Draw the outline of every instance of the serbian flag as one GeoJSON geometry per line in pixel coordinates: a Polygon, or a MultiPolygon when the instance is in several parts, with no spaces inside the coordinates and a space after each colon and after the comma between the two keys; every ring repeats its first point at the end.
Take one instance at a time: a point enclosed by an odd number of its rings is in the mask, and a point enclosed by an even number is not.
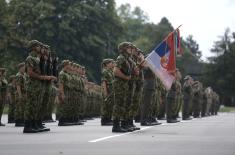
{"type": "Polygon", "coordinates": [[[176,62],[175,58],[177,50],[178,49],[180,48],[179,45],[180,42],[177,40],[178,36],[178,32],[177,34],[176,31],[174,31],[169,34],[166,39],[163,40],[145,59],[147,63],[150,68],[162,82],[168,91],[170,89],[173,82],[175,78],[176,62]]]}

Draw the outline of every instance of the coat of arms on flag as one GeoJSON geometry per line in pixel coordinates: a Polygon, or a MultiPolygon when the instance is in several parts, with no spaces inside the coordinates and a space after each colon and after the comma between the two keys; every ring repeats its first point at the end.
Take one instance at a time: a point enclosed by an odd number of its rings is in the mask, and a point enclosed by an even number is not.
{"type": "Polygon", "coordinates": [[[180,47],[180,42],[179,29],[177,29],[169,34],[151,53],[147,56],[146,61],[148,65],[151,69],[156,75],[163,83],[167,90],[169,90],[175,78],[176,62],[175,58],[176,54],[181,52],[180,47]]]}

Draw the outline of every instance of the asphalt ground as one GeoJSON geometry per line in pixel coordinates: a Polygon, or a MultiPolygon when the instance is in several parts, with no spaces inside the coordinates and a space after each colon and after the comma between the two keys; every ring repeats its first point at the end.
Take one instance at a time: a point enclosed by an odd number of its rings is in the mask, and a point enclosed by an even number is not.
{"type": "MultiPolygon", "coordinates": [[[[46,126],[50,128],[50,132],[31,134],[22,134],[23,128],[21,127],[14,127],[14,124],[8,124],[4,127],[0,127],[0,155],[80,155],[235,155],[235,113],[220,113],[216,116],[195,119],[188,121],[183,121],[173,124],[167,124],[166,121],[161,121],[162,125],[147,127],[141,127],[141,130],[129,133],[120,134],[111,132],[111,126],[100,126],[100,119],[98,118],[88,121],[82,126],[76,126],[58,127],[56,123],[47,123],[46,126]]],[[[7,123],[7,116],[3,115],[2,122],[7,123]]],[[[139,126],[138,122],[136,125],[139,126]]]]}

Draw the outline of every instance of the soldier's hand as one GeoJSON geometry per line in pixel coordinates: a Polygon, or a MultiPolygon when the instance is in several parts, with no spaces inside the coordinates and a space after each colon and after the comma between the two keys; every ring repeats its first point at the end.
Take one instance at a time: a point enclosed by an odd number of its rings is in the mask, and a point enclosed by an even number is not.
{"type": "Polygon", "coordinates": [[[55,81],[58,79],[54,76],[50,76],[51,79],[49,80],[55,81]]]}
{"type": "Polygon", "coordinates": [[[126,80],[130,80],[131,78],[131,76],[126,76],[126,80]]]}

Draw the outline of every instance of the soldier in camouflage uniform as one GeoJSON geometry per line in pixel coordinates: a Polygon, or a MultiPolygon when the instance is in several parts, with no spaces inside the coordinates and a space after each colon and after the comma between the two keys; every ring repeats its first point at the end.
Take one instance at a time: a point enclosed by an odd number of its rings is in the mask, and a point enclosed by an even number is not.
{"type": "Polygon", "coordinates": [[[36,40],[31,40],[28,45],[28,49],[31,51],[29,55],[26,59],[26,69],[28,77],[27,86],[26,84],[27,101],[25,107],[25,123],[23,132],[26,133],[33,133],[45,131],[48,131],[49,129],[44,127],[41,123],[39,119],[40,113],[40,107],[42,104],[42,93],[43,89],[42,85],[42,81],[46,81],[55,80],[57,79],[53,76],[47,76],[41,75],[40,65],[41,49],[42,43],[36,40]]]}
{"type": "Polygon", "coordinates": [[[158,120],[165,120],[166,118],[165,119],[166,107],[166,96],[167,92],[166,89],[163,84],[160,80],[161,79],[157,78],[158,87],[159,95],[158,94],[159,98],[159,103],[160,101],[159,105],[158,114],[157,116],[158,120]]]}
{"type": "Polygon", "coordinates": [[[207,87],[205,90],[206,100],[206,106],[207,104],[206,109],[206,115],[209,116],[211,115],[210,110],[211,112],[212,99],[212,95],[213,91],[211,87],[207,87]]]}
{"type": "Polygon", "coordinates": [[[73,87],[75,87],[71,85],[73,84],[71,73],[71,62],[68,60],[64,60],[62,63],[63,68],[61,72],[59,74],[59,98],[60,102],[58,107],[59,115],[60,116],[58,126],[65,126],[76,125],[74,122],[74,116],[76,116],[76,113],[74,113],[74,108],[73,103],[75,102],[71,101],[74,99],[72,95],[73,87]]]}
{"type": "Polygon", "coordinates": [[[199,81],[195,81],[192,86],[194,87],[192,87],[193,89],[193,117],[196,118],[200,117],[200,113],[202,105],[201,98],[202,97],[201,94],[201,88],[200,83],[199,81]]]}
{"type": "Polygon", "coordinates": [[[183,97],[184,95],[183,99],[184,99],[182,110],[182,119],[185,120],[191,120],[189,112],[190,111],[189,107],[190,109],[190,103],[192,100],[192,91],[193,93],[192,87],[191,78],[190,76],[186,76],[184,79],[185,81],[183,85],[183,97]]]}
{"type": "Polygon", "coordinates": [[[132,58],[134,66],[133,70],[132,79],[129,81],[133,82],[133,93],[130,108],[129,124],[134,130],[138,130],[141,128],[136,127],[133,122],[133,118],[135,118],[138,114],[138,110],[140,109],[141,99],[142,101],[143,83],[144,78],[143,71],[143,67],[145,62],[143,52],[138,48],[134,46],[133,50],[132,51],[132,58]]]}
{"type": "Polygon", "coordinates": [[[114,101],[113,84],[114,74],[113,76],[114,60],[112,59],[104,59],[102,63],[102,72],[101,77],[102,87],[102,91],[103,101],[101,105],[101,125],[111,125],[113,124],[111,118],[112,120],[112,113],[114,101]]]}
{"type": "Polygon", "coordinates": [[[156,77],[155,75],[150,68],[146,66],[143,70],[144,75],[143,92],[143,98],[142,98],[140,110],[141,112],[140,122],[141,126],[147,126],[158,125],[158,123],[156,124],[155,122],[154,125],[151,119],[154,106],[153,107],[156,97],[155,98],[156,86],[156,77]]]}
{"type": "Polygon", "coordinates": [[[16,79],[15,75],[11,75],[13,76],[10,76],[9,80],[8,89],[9,104],[8,115],[8,123],[15,123],[15,114],[16,98],[16,79]]]}
{"type": "Polygon", "coordinates": [[[7,98],[7,87],[8,83],[5,77],[5,68],[0,68],[0,126],[5,126],[2,122],[1,124],[1,120],[4,108],[7,98]]]}
{"type": "Polygon", "coordinates": [[[127,99],[128,83],[131,77],[130,78],[131,73],[130,69],[130,64],[128,60],[131,55],[132,49],[132,44],[128,42],[121,42],[118,47],[119,55],[116,60],[116,65],[114,68],[114,80],[113,84],[114,90],[114,98],[113,117],[113,125],[112,132],[127,132],[128,128],[126,125],[127,121],[128,120],[124,120],[126,109],[125,110],[127,99]],[[121,122],[121,127],[120,124],[120,120],[121,122]]]}
{"type": "Polygon", "coordinates": [[[168,91],[167,96],[166,111],[167,119],[167,123],[175,123],[179,122],[175,117],[175,113],[174,109],[175,111],[177,104],[176,106],[176,102],[177,94],[179,89],[179,85],[177,81],[178,77],[177,78],[177,74],[174,75],[176,75],[176,78],[173,82],[170,90],[168,91]]]}
{"type": "Polygon", "coordinates": [[[26,101],[26,80],[25,69],[25,65],[24,63],[20,63],[19,65],[18,63],[18,70],[19,70],[17,74],[16,75],[16,83],[17,93],[16,98],[17,102],[16,102],[15,119],[15,125],[16,127],[20,126],[24,126],[24,112],[26,101]]]}
{"type": "Polygon", "coordinates": [[[182,88],[180,80],[182,79],[182,76],[179,70],[178,69],[177,67],[176,72],[176,87],[177,85],[176,89],[177,87],[176,92],[176,100],[175,102],[176,104],[173,111],[174,111],[173,118],[176,119],[179,117],[179,113],[182,106],[183,100],[182,88]]]}

